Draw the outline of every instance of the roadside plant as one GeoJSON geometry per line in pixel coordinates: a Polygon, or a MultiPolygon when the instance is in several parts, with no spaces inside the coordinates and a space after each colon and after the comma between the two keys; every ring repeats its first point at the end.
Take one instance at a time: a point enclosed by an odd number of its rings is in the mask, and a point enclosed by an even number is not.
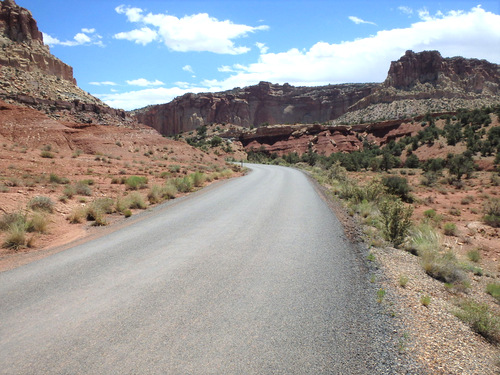
{"type": "Polygon", "coordinates": [[[491,342],[496,343],[500,341],[500,318],[492,312],[487,304],[476,302],[470,299],[464,299],[458,303],[459,309],[453,313],[465,323],[469,325],[475,332],[481,335],[491,342]]]}
{"type": "Polygon", "coordinates": [[[428,307],[431,301],[431,297],[427,295],[422,295],[420,299],[420,303],[421,302],[423,306],[428,307]]]}
{"type": "Polygon", "coordinates": [[[500,303],[500,283],[489,283],[486,288],[486,292],[496,299],[498,303],[499,301],[500,303]]]}
{"type": "Polygon", "coordinates": [[[129,190],[136,190],[144,188],[147,186],[148,181],[147,177],[141,176],[129,176],[125,181],[126,188],[129,190]]]}
{"type": "Polygon", "coordinates": [[[404,288],[405,288],[409,281],[409,280],[408,276],[404,275],[400,275],[399,280],[399,285],[404,288]]]}
{"type": "Polygon", "coordinates": [[[34,196],[28,203],[28,209],[30,209],[36,211],[44,211],[50,213],[54,212],[53,211],[54,204],[50,197],[42,196],[34,196]]]}
{"type": "Polygon", "coordinates": [[[384,288],[380,288],[377,292],[377,301],[378,303],[382,303],[383,300],[386,294],[386,290],[384,288]]]}
{"type": "Polygon", "coordinates": [[[393,200],[385,199],[380,202],[379,207],[381,213],[383,226],[383,234],[385,239],[391,242],[395,247],[399,247],[405,239],[409,231],[411,224],[411,217],[414,209],[410,206],[405,206],[401,200],[397,199],[393,200]]]}

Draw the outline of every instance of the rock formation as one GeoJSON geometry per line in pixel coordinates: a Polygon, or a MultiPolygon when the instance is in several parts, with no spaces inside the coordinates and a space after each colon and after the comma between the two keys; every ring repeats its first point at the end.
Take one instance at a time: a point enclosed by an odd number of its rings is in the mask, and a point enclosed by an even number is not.
{"type": "Polygon", "coordinates": [[[500,99],[500,66],[483,60],[467,59],[461,57],[443,58],[438,51],[426,51],[418,53],[407,51],[399,60],[392,62],[385,82],[378,84],[349,84],[318,87],[294,87],[287,84],[280,85],[263,82],[254,86],[217,93],[187,94],[167,104],[152,106],[133,112],[139,121],[153,127],[166,136],[193,130],[202,125],[213,123],[228,123],[249,127],[258,127],[263,125],[308,123],[357,124],[363,122],[381,122],[395,119],[400,120],[428,112],[448,112],[463,108],[472,108],[498,103],[500,99]]]}
{"type": "Polygon", "coordinates": [[[202,125],[213,123],[229,123],[249,127],[257,127],[267,124],[324,123],[338,117],[347,111],[349,107],[372,92],[377,84],[356,84],[334,85],[318,87],[295,87],[288,84],[280,85],[261,81],[258,85],[217,93],[187,94],[180,97],[167,104],[147,107],[141,110],[135,111],[135,115],[139,121],[153,127],[165,135],[172,135],[182,132],[193,130],[202,125]]]}
{"type": "Polygon", "coordinates": [[[135,120],[131,119],[124,111],[111,108],[96,98],[78,87],[73,76],[73,68],[52,55],[49,48],[43,41],[43,35],[39,30],[37,24],[30,11],[17,5],[14,0],[5,0],[0,3],[0,98],[10,103],[25,105],[45,112],[53,118],[86,123],[119,124],[135,124],[135,120]]]}

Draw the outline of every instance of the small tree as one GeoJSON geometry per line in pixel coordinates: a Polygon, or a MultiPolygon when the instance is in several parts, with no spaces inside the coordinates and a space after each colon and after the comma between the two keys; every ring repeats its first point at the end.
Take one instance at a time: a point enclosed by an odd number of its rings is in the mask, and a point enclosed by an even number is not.
{"type": "Polygon", "coordinates": [[[403,242],[409,231],[411,224],[411,216],[413,212],[413,208],[410,206],[405,206],[403,202],[399,199],[391,200],[388,199],[381,202],[379,208],[382,216],[383,228],[383,234],[385,239],[393,243],[394,247],[399,247],[403,242]]]}
{"type": "Polygon", "coordinates": [[[463,154],[459,155],[455,155],[448,159],[447,163],[448,163],[449,172],[455,177],[459,182],[464,174],[468,178],[470,178],[475,168],[475,165],[472,159],[466,155],[463,154]]]}

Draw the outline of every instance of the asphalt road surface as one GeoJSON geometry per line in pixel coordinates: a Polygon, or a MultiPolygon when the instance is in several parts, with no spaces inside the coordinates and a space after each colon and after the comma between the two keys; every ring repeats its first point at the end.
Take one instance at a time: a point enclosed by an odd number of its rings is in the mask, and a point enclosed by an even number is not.
{"type": "Polygon", "coordinates": [[[380,312],[361,257],[345,237],[341,225],[304,174],[292,169],[268,166],[252,166],[253,171],[246,176],[202,190],[184,199],[172,201],[136,223],[101,237],[16,269],[0,273],[0,374],[374,374],[394,372],[395,360],[390,348],[392,329],[380,312]]]}

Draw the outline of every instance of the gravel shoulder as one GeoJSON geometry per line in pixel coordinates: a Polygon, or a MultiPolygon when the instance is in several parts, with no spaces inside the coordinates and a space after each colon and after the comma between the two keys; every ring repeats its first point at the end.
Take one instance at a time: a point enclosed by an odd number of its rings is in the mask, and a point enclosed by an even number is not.
{"type": "MultiPolygon", "coordinates": [[[[384,307],[386,314],[392,317],[392,321],[399,337],[398,350],[407,363],[416,367],[407,373],[436,374],[499,374],[500,351],[498,347],[490,343],[457,318],[452,312],[457,309],[453,303],[460,296],[447,291],[444,284],[427,275],[420,264],[418,257],[408,252],[390,247],[380,248],[373,247],[369,248],[362,241],[362,229],[356,218],[350,215],[339,200],[333,197],[326,188],[315,181],[316,188],[342,223],[347,237],[360,248],[360,252],[366,256],[371,252],[375,260],[371,264],[371,280],[376,287],[384,289],[386,293],[381,303],[384,307]],[[421,301],[422,296],[429,296],[431,301],[428,306],[424,306],[421,301]],[[403,274],[409,281],[403,288],[400,284],[400,278],[403,274]]],[[[484,278],[473,278],[472,282],[475,296],[477,290],[484,290],[485,284],[484,278]]],[[[482,292],[476,299],[492,299],[486,293],[482,292]]]]}

